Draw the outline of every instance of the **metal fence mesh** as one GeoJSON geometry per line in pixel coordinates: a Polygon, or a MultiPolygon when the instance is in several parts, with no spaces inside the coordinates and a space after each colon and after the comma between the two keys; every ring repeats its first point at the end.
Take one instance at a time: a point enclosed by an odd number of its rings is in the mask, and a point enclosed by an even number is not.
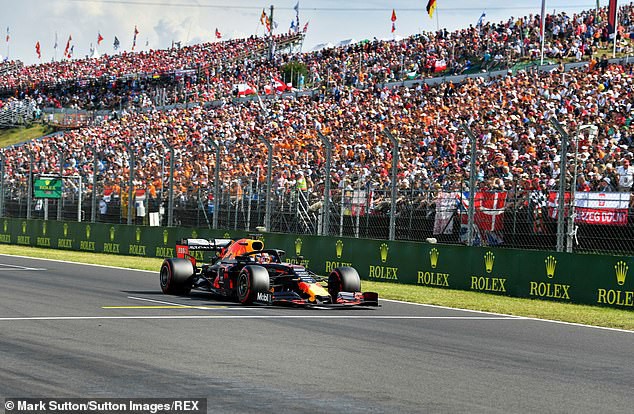
{"type": "MultiPolygon", "coordinates": [[[[130,148],[130,154],[118,154],[121,164],[119,177],[105,176],[98,165],[108,154],[90,148],[73,161],[82,164],[81,173],[64,174],[61,198],[39,198],[34,195],[33,182],[40,177],[59,177],[60,165],[70,162],[61,151],[49,159],[40,159],[36,165],[28,151],[8,161],[1,154],[2,178],[0,196],[0,214],[5,217],[168,226],[171,213],[173,226],[213,228],[307,234],[377,239],[424,241],[432,238],[441,243],[499,246],[518,248],[623,254],[634,254],[634,205],[629,191],[577,192],[571,198],[570,187],[576,174],[571,165],[565,168],[566,184],[562,189],[556,180],[547,189],[517,184],[511,188],[494,190],[485,188],[486,180],[479,182],[472,198],[467,192],[425,186],[396,189],[394,200],[391,188],[374,188],[367,182],[342,179],[332,183],[327,199],[323,183],[303,190],[296,185],[280,186],[262,179],[264,170],[238,176],[216,172],[216,163],[209,146],[201,149],[198,159],[207,177],[188,187],[182,187],[178,154],[174,156],[176,168],[172,171],[170,151],[152,165],[160,179],[151,182],[143,177],[143,171],[132,168],[141,149],[130,148]],[[565,190],[563,215],[559,215],[559,193],[565,190]],[[473,198],[473,218],[469,220],[470,199],[473,198]]],[[[469,189],[470,182],[453,182],[451,189],[469,189]]]]}

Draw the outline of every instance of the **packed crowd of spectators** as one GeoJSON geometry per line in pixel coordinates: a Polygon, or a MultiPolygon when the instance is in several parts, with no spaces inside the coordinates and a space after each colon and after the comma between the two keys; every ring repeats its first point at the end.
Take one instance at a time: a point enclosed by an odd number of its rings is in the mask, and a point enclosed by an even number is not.
{"type": "MultiPolygon", "coordinates": [[[[290,61],[303,62],[309,71],[305,84],[314,87],[338,85],[366,86],[412,77],[417,78],[431,76],[438,71],[437,62],[442,61],[442,73],[459,74],[471,69],[488,70],[509,68],[517,63],[538,60],[541,54],[540,18],[537,14],[495,23],[489,22],[455,31],[426,32],[398,41],[366,41],[344,47],[330,48],[315,52],[291,55],[279,53],[270,61],[268,57],[268,39],[257,37],[135,53],[125,52],[115,55],[48,63],[28,66],[14,65],[14,69],[0,74],[0,93],[22,96],[29,94],[38,100],[42,106],[71,107],[86,109],[103,109],[140,108],[188,101],[204,102],[233,96],[235,83],[248,83],[262,90],[274,77],[281,78],[281,67],[290,61]]],[[[544,55],[546,59],[589,60],[610,43],[607,25],[607,7],[568,15],[564,12],[547,15],[545,27],[546,37],[544,55]]],[[[631,3],[619,9],[619,40],[616,52],[627,53],[632,51],[628,36],[634,31],[634,9],[631,3]]],[[[279,44],[292,40],[297,34],[277,35],[275,40],[279,44]]]]}
{"type": "MultiPolygon", "coordinates": [[[[429,47],[420,35],[400,43],[371,42],[361,46],[361,53],[344,53],[342,48],[301,56],[315,73],[329,72],[329,82],[311,96],[282,96],[270,101],[225,101],[221,106],[120,113],[119,117],[100,124],[6,149],[5,183],[11,188],[25,188],[29,167],[29,150],[34,156],[34,173],[58,173],[57,146],[65,149],[64,175],[83,174],[91,181],[93,148],[97,150],[99,180],[109,194],[125,192],[129,174],[127,144],[136,150],[135,186],[147,188],[152,198],[167,186],[168,152],[162,142],[166,139],[175,149],[175,196],[183,200],[212,185],[216,162],[208,137],[222,144],[221,181],[227,190],[243,187],[249,181],[263,185],[266,175],[267,149],[260,136],[273,143],[274,183],[277,192],[289,191],[305,181],[307,191],[323,198],[325,151],[316,132],[329,136],[333,143],[331,178],[335,188],[362,187],[386,192],[390,189],[391,143],[383,133],[386,128],[400,141],[400,158],[397,184],[400,190],[418,194],[465,189],[469,173],[469,139],[459,128],[464,122],[477,136],[477,168],[478,188],[509,191],[519,194],[555,188],[560,175],[561,139],[549,120],[554,117],[571,132],[581,125],[592,124],[599,127],[598,136],[591,142],[585,139],[575,143],[579,153],[578,188],[583,191],[631,191],[634,171],[631,165],[634,149],[632,131],[634,82],[631,65],[609,65],[604,55],[579,70],[564,72],[563,66],[548,73],[536,70],[509,71],[506,76],[493,79],[475,77],[458,84],[447,82],[432,87],[421,82],[412,88],[400,87],[389,88],[372,81],[373,73],[396,74],[401,54],[391,48],[427,53],[429,47]],[[361,65],[368,78],[357,78],[367,87],[359,88],[349,79],[361,65]],[[396,66],[388,71],[378,67],[392,61],[396,66]]],[[[550,18],[549,30],[560,24],[559,33],[573,33],[595,15],[590,12],[568,18],[562,14],[550,18]]],[[[479,29],[490,36],[506,27],[508,41],[518,26],[524,27],[534,43],[535,18],[526,18],[521,25],[501,24],[479,29]]],[[[244,64],[244,76],[252,72],[254,62],[244,64]]],[[[603,38],[591,36],[593,46],[600,46],[603,38]]],[[[475,49],[468,41],[460,53],[475,49]]],[[[445,42],[445,35],[439,35],[434,42],[445,42]]],[[[442,54],[450,51],[443,43],[442,54]]]]}
{"type": "MultiPolygon", "coordinates": [[[[0,72],[0,95],[32,96],[38,99],[43,106],[58,107],[74,107],[80,109],[120,109],[122,101],[129,107],[140,108],[145,106],[139,104],[139,96],[146,95],[154,98],[161,93],[163,100],[157,99],[152,100],[153,104],[182,102],[189,97],[197,101],[209,101],[233,94],[233,84],[247,82],[265,85],[271,82],[271,76],[279,77],[277,69],[270,66],[256,74],[256,66],[265,65],[270,38],[252,36],[248,38],[165,49],[140,52],[124,52],[114,55],[104,55],[98,58],[66,60],[35,65],[7,65],[7,69],[0,72]]],[[[302,36],[297,34],[274,35],[275,44],[284,44],[302,36]]]]}
{"type": "Polygon", "coordinates": [[[470,78],[460,85],[444,84],[411,88],[344,88],[338,95],[331,90],[314,97],[289,97],[263,103],[250,101],[208,109],[202,107],[126,114],[121,119],[5,150],[7,180],[11,186],[25,180],[29,169],[26,151],[31,149],[35,159],[34,173],[57,172],[55,144],[66,149],[65,174],[92,174],[92,147],[97,147],[99,162],[99,179],[107,188],[126,188],[129,170],[125,143],[136,149],[136,185],[146,188],[153,194],[166,187],[168,153],[161,140],[166,139],[176,150],[176,196],[185,198],[212,184],[215,165],[214,151],[205,138],[217,139],[223,148],[221,159],[221,182],[227,187],[236,182],[265,182],[267,149],[258,137],[263,136],[273,143],[274,180],[277,191],[285,191],[295,186],[300,175],[306,178],[309,191],[323,195],[325,152],[316,131],[330,137],[333,143],[331,178],[334,186],[359,186],[386,191],[390,188],[391,144],[381,131],[388,128],[400,141],[399,189],[412,192],[461,190],[467,185],[469,162],[468,138],[459,128],[461,123],[466,123],[478,138],[478,188],[513,192],[555,189],[560,173],[560,137],[549,121],[554,116],[571,131],[581,124],[598,125],[599,133],[593,141],[579,140],[579,188],[586,191],[613,189],[631,191],[632,169],[622,174],[620,167],[632,161],[634,140],[630,126],[634,115],[632,65],[596,65],[578,71],[518,72],[498,79],[470,78]]]}

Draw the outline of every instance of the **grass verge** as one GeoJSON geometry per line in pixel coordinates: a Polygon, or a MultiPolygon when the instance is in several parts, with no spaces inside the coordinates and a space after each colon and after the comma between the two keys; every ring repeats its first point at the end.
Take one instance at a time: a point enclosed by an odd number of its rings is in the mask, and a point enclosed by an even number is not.
{"type": "Polygon", "coordinates": [[[4,130],[0,130],[0,147],[4,148],[16,144],[32,140],[54,132],[54,129],[48,126],[42,125],[36,125],[26,128],[16,128],[4,130]]]}
{"type": "MultiPolygon", "coordinates": [[[[548,301],[513,298],[473,292],[376,282],[363,281],[363,290],[379,292],[380,298],[450,307],[561,321],[629,330],[634,331],[634,311],[552,302],[548,301]]],[[[0,245],[0,254],[8,254],[104,265],[114,265],[127,268],[157,271],[157,289],[158,287],[158,273],[162,260],[155,258],[142,258],[126,256],[116,256],[101,254],[44,249],[10,245],[0,245]]]]}

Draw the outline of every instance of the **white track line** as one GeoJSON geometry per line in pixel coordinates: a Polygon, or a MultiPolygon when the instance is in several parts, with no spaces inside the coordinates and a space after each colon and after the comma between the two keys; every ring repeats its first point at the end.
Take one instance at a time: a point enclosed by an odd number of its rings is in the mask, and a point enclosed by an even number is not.
{"type": "Polygon", "coordinates": [[[0,263],[0,271],[6,270],[15,271],[23,271],[21,270],[28,271],[42,271],[47,269],[41,268],[34,268],[16,265],[15,265],[0,263]]]}
{"type": "Polygon", "coordinates": [[[136,320],[159,319],[266,319],[356,319],[379,320],[433,320],[437,319],[444,320],[517,320],[513,318],[488,316],[476,317],[467,317],[449,316],[443,317],[421,316],[406,316],[368,315],[149,315],[145,316],[44,316],[22,317],[0,317],[0,322],[21,321],[60,321],[83,320],[136,320]]]}
{"type": "Polygon", "coordinates": [[[107,265],[84,263],[64,260],[56,259],[43,258],[27,256],[17,255],[12,254],[0,253],[0,256],[5,256],[15,258],[20,258],[53,262],[63,263],[84,266],[97,267],[108,268],[138,272],[157,274],[160,272],[158,270],[154,271],[115,266],[107,265]]]}
{"type": "MultiPolygon", "coordinates": [[[[502,314],[497,313],[450,307],[435,305],[414,303],[395,300],[381,299],[381,301],[399,303],[407,305],[431,307],[436,308],[474,313],[482,313],[484,314],[506,316],[501,319],[520,320],[529,320],[566,325],[587,328],[612,331],[634,334],[634,331],[616,328],[612,328],[568,322],[545,319],[502,314]]],[[[14,257],[37,260],[50,261],[71,264],[109,268],[138,272],[157,274],[159,271],[152,271],[104,265],[75,262],[55,259],[39,258],[34,257],[8,254],[4,254],[0,253],[0,256],[14,257]]],[[[5,320],[0,318],[0,321],[5,320]]]]}
{"type": "Polygon", "coordinates": [[[246,308],[241,306],[239,307],[234,307],[224,306],[220,305],[216,308],[208,306],[199,306],[191,305],[180,303],[164,301],[146,298],[131,296],[127,296],[128,299],[136,300],[167,305],[174,306],[181,306],[187,309],[210,310],[244,310],[253,309],[251,308],[246,308]]]}
{"type": "Polygon", "coordinates": [[[584,324],[569,322],[537,318],[503,314],[498,313],[450,307],[437,305],[416,303],[406,302],[397,300],[381,299],[381,301],[397,303],[408,305],[436,308],[446,310],[464,311],[467,312],[487,314],[489,315],[506,316],[510,318],[525,320],[529,320],[550,323],[597,329],[621,332],[634,334],[634,331],[616,328],[604,327],[584,324]]]}

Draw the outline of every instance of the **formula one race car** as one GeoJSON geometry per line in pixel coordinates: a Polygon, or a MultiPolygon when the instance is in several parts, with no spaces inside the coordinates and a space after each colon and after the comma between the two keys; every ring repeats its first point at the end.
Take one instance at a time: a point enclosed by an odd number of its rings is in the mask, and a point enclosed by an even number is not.
{"type": "Polygon", "coordinates": [[[283,262],[284,251],[276,249],[264,249],[264,244],[262,240],[244,238],[236,241],[227,239],[184,239],[179,241],[176,247],[177,258],[165,259],[160,269],[160,283],[163,294],[188,295],[193,288],[233,299],[243,304],[307,305],[349,305],[378,306],[378,294],[371,292],[361,292],[359,273],[352,267],[340,267],[333,270],[327,278],[319,276],[302,266],[283,262]],[[216,255],[211,264],[204,264],[199,267],[193,254],[197,251],[215,251],[216,255]]]}

